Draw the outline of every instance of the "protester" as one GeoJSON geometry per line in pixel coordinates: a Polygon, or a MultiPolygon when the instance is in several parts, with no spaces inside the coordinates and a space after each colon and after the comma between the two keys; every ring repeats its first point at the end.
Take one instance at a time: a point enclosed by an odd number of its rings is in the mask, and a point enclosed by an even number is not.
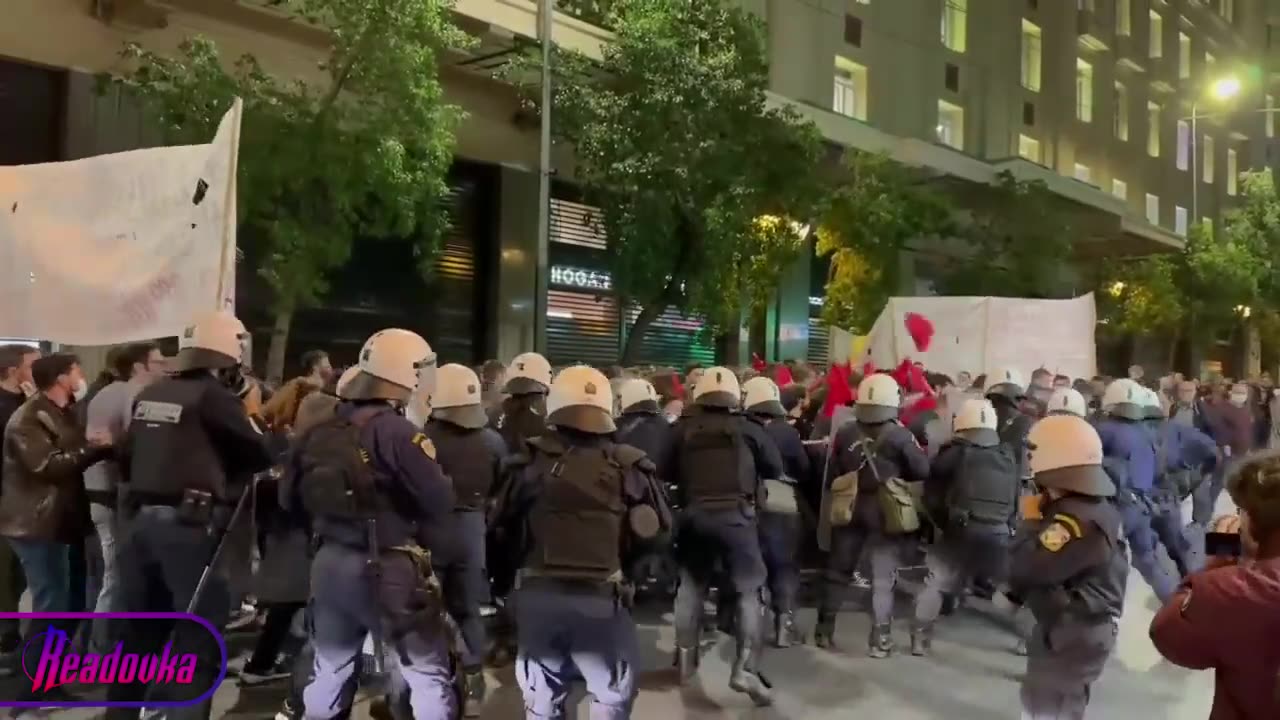
{"type": "Polygon", "coordinates": [[[1239,517],[1220,519],[1214,529],[1220,531],[1239,530],[1242,558],[1220,557],[1212,559],[1207,570],[1190,576],[1156,616],[1150,628],[1151,639],[1163,656],[1174,664],[1193,669],[1213,669],[1215,673],[1215,697],[1209,720],[1272,720],[1280,717],[1280,455],[1269,453],[1245,459],[1238,464],[1227,483],[1227,490],[1239,509],[1239,517]]]}
{"type": "MultiPolygon", "coordinates": [[[[0,345],[0,434],[10,418],[35,390],[31,370],[34,361],[40,357],[40,351],[33,346],[21,344],[0,345]]],[[[11,613],[18,611],[20,598],[27,587],[19,560],[8,543],[0,540],[0,612],[11,613]]],[[[20,648],[21,638],[19,623],[15,620],[5,619],[0,621],[0,655],[8,655],[20,648]]],[[[3,456],[3,443],[0,443],[0,460],[3,456]]]]}
{"type": "Polygon", "coordinates": [[[0,489],[0,535],[7,539],[20,560],[32,594],[32,605],[35,612],[67,612],[72,610],[71,566],[71,545],[82,545],[88,533],[89,518],[82,477],[83,470],[107,455],[113,442],[108,434],[94,434],[86,438],[76,423],[71,409],[76,394],[82,395],[87,385],[76,355],[58,353],[34,361],[31,374],[38,391],[11,416],[4,433],[3,485],[0,489]]]}
{"type": "Polygon", "coordinates": [[[323,388],[335,374],[328,354],[318,350],[312,350],[303,354],[301,358],[303,374],[284,384],[263,407],[262,416],[270,428],[284,432],[289,431],[301,400],[309,392],[323,388]]]}

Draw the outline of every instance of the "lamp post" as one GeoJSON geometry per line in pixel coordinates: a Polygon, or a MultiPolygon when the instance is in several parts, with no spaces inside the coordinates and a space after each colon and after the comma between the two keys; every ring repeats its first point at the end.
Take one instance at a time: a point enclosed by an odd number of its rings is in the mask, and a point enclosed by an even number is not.
{"type": "Polygon", "coordinates": [[[539,183],[538,202],[539,202],[534,312],[534,347],[539,352],[546,352],[546,308],[547,304],[550,226],[551,147],[552,78],[551,67],[554,0],[540,0],[538,4],[539,16],[539,37],[541,44],[541,97],[540,108],[539,183]]]}
{"type": "MultiPolygon", "coordinates": [[[[1199,222],[1198,201],[1198,186],[1200,182],[1198,165],[1198,108],[1200,97],[1198,93],[1193,101],[1190,119],[1190,142],[1192,186],[1192,222],[1199,222]]],[[[1224,101],[1237,95],[1242,87],[1240,82],[1235,76],[1228,76],[1213,82],[1210,86],[1210,93],[1214,100],[1224,101]]]]}

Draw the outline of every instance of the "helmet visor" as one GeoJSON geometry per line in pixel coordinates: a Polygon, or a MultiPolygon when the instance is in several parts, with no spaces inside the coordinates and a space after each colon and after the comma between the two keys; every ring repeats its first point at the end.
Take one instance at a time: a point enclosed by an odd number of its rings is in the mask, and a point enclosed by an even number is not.
{"type": "Polygon", "coordinates": [[[247,331],[236,335],[240,345],[240,364],[242,367],[251,368],[253,363],[252,344],[252,334],[247,331]]]}
{"type": "Polygon", "coordinates": [[[417,387],[414,395],[429,397],[435,393],[436,387],[437,355],[433,354],[415,363],[414,367],[417,375],[417,387]]]}

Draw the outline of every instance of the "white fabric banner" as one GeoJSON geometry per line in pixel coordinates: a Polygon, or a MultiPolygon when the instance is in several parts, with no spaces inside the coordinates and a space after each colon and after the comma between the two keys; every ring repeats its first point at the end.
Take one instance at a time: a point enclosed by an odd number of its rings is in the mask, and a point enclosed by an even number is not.
{"type": "Polygon", "coordinates": [[[235,233],[235,175],[241,108],[239,99],[222,120],[211,144],[144,149],[65,162],[0,168],[0,336],[32,337],[71,345],[102,345],[178,335],[197,313],[220,308],[234,309],[235,233]]]}
{"type": "Polygon", "coordinates": [[[1090,378],[1096,373],[1096,347],[1095,342],[1096,310],[1093,295],[1089,294],[1069,300],[1049,300],[983,297],[892,297],[871,329],[867,357],[879,368],[892,369],[906,357],[922,362],[927,369],[954,376],[965,370],[975,377],[1007,366],[1020,370],[1028,380],[1032,371],[1040,367],[1075,378],[1090,378]],[[918,313],[933,322],[935,333],[928,352],[917,352],[903,322],[908,312],[918,313]]]}

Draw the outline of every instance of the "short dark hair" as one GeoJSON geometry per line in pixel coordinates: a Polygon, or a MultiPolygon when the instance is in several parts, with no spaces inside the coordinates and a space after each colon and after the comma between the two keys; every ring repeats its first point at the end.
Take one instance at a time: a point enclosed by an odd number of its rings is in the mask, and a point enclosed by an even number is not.
{"type": "Polygon", "coordinates": [[[1254,538],[1260,542],[1265,542],[1271,535],[1280,531],[1280,454],[1273,452],[1263,452],[1249,457],[1240,463],[1226,482],[1226,489],[1236,505],[1248,515],[1254,538]]]}
{"type": "Polygon", "coordinates": [[[496,359],[489,359],[480,367],[481,380],[485,383],[495,383],[506,370],[505,364],[496,359]]]}
{"type": "Polygon", "coordinates": [[[59,377],[70,372],[72,368],[79,364],[79,360],[77,356],[71,353],[55,353],[36,360],[32,366],[33,380],[38,389],[42,391],[47,390],[53,386],[59,377]]]}
{"type": "Polygon", "coordinates": [[[311,350],[304,353],[301,357],[301,363],[302,369],[305,374],[309,374],[315,371],[318,366],[328,357],[328,353],[321,350],[311,350]]]}
{"type": "Polygon", "coordinates": [[[114,371],[119,378],[127,380],[132,378],[134,371],[134,365],[139,363],[146,364],[152,352],[159,349],[158,344],[151,342],[140,342],[122,346],[115,355],[114,371]]]}
{"type": "Polygon", "coordinates": [[[5,377],[10,370],[21,367],[24,358],[32,354],[36,354],[40,352],[38,348],[28,345],[17,343],[0,345],[0,378],[5,377]]]}

